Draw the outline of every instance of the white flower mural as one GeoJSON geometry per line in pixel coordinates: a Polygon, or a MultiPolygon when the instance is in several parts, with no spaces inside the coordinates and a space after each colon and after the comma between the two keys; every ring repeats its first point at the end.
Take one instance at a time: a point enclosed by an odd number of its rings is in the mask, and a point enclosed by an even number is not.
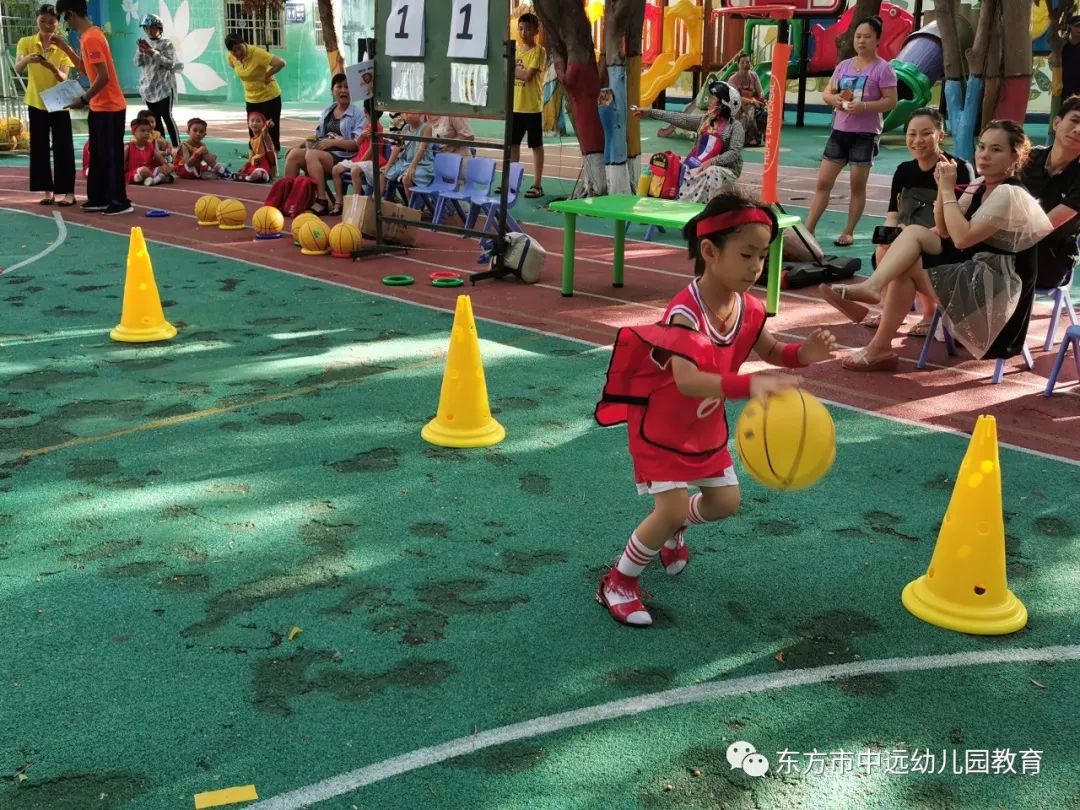
{"type": "Polygon", "coordinates": [[[182,0],[176,11],[175,18],[170,12],[164,0],[160,0],[159,14],[163,24],[163,35],[171,40],[176,50],[176,59],[181,66],[176,75],[178,93],[183,94],[188,92],[188,81],[195,91],[208,92],[223,86],[227,83],[209,66],[195,61],[203,54],[215,32],[215,28],[206,28],[190,30],[190,12],[188,0],[182,0]]]}
{"type": "Polygon", "coordinates": [[[138,23],[140,20],[140,15],[138,5],[138,0],[122,0],[121,7],[125,15],[125,18],[128,23],[138,23]]]}

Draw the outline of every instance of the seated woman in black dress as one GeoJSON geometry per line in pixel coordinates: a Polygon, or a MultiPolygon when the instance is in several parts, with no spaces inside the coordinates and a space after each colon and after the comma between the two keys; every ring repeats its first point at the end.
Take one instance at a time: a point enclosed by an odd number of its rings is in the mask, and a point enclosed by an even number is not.
{"type": "Polygon", "coordinates": [[[845,359],[843,366],[852,371],[894,371],[899,359],[891,350],[891,341],[910,309],[916,290],[932,296],[944,312],[951,332],[978,359],[988,355],[1002,339],[1012,340],[1005,330],[1016,331],[1011,321],[1034,265],[1032,248],[1053,229],[1039,204],[1014,177],[1030,152],[1030,143],[1024,131],[1012,121],[993,121],[981,131],[975,163],[982,176],[956,197],[956,163],[942,156],[934,173],[939,189],[935,205],[936,229],[913,225],[905,228],[871,276],[858,284],[820,287],[824,299],[856,323],[867,316],[867,304],[878,304],[887,286],[880,327],[869,344],[845,359]],[[949,259],[925,269],[922,258],[925,254],[949,259]]]}

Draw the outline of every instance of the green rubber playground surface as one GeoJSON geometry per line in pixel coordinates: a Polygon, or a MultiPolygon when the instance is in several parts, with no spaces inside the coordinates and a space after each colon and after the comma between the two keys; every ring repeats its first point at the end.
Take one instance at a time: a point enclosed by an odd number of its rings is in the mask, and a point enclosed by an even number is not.
{"type": "MultiPolygon", "coordinates": [[[[113,344],[106,334],[119,318],[127,240],[75,226],[54,253],[0,278],[0,376],[0,614],[5,618],[0,678],[0,807],[27,810],[190,808],[195,793],[252,783],[264,800],[314,785],[312,792],[267,807],[372,808],[1080,808],[1078,618],[1080,614],[1080,503],[1075,466],[1002,448],[1009,583],[1030,611],[1029,627],[1009,637],[983,638],[947,632],[915,619],[900,606],[900,589],[926,569],[966,439],[835,407],[838,455],[830,476],[807,493],[768,492],[743,475],[743,507],[736,517],[689,533],[695,559],[684,575],[668,579],[657,565],[644,576],[657,624],[644,632],[617,626],[593,599],[594,584],[649,504],[634,494],[623,432],[598,428],[590,418],[609,357],[605,350],[498,324],[478,323],[491,403],[509,435],[495,448],[461,452],[428,446],[418,434],[435,412],[452,315],[194,252],[149,244],[165,311],[181,333],[163,346],[113,344]],[[374,767],[342,794],[319,782],[425,748],[563,712],[579,712],[570,728],[546,719],[508,743],[392,771],[374,767]],[[735,740],[754,744],[773,766],[762,779],[730,767],[724,754],[735,740]],[[880,759],[859,776],[838,757],[819,773],[807,751],[880,759]],[[680,687],[721,690],[682,706],[664,691],[680,687]],[[650,696],[654,700],[604,714],[590,707],[650,696]]],[[[0,231],[24,237],[0,243],[0,265],[10,267],[57,237],[54,220],[0,211],[0,231]]]]}

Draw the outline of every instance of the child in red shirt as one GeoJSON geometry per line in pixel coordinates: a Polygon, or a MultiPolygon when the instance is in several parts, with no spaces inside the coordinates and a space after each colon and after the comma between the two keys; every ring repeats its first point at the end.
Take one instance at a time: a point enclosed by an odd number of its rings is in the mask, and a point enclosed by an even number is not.
{"type": "Polygon", "coordinates": [[[803,343],[780,343],[765,327],[764,305],[748,292],[760,275],[779,228],[770,208],[735,191],[724,191],[683,229],[697,277],[671,300],[659,323],[619,329],[596,419],[605,427],[626,421],[638,492],[654,496],[654,509],[636,528],[616,564],[601,580],[595,597],[619,622],[635,626],[651,625],[651,616],[642,601],[638,576],[658,553],[668,574],[681,574],[691,557],[683,535],[689,525],[715,521],[736,513],[741,493],[727,446],[726,399],[764,398],[770,393],[797,385],[799,378],[775,373],[739,374],[752,349],[769,364],[794,368],[831,358],[836,347],[835,338],[825,329],[815,329],[803,343]],[[690,496],[689,487],[701,490],[690,496]]]}
{"type": "Polygon", "coordinates": [[[127,144],[125,152],[125,179],[128,184],[142,184],[149,186],[172,181],[172,167],[168,165],[151,138],[151,123],[145,119],[137,118],[131,124],[134,139],[127,144]]]}
{"type": "Polygon", "coordinates": [[[192,179],[212,179],[216,177],[223,177],[226,173],[226,169],[208,149],[203,142],[208,124],[202,118],[192,118],[187,123],[188,139],[179,146],[175,165],[177,177],[192,179]]]}
{"type": "Polygon", "coordinates": [[[276,174],[276,153],[271,139],[268,132],[268,124],[266,119],[261,113],[251,112],[248,118],[248,126],[254,134],[249,143],[250,149],[249,159],[242,169],[234,177],[249,182],[269,182],[276,174]]]}

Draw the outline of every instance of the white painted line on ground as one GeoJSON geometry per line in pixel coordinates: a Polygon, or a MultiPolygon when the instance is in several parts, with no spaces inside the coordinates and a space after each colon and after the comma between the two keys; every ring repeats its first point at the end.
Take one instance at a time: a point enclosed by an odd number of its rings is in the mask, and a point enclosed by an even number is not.
{"type": "Polygon", "coordinates": [[[417,750],[373,764],[255,804],[250,810],[298,810],[384,780],[481,750],[519,740],[529,739],[563,730],[676,706],[682,706],[720,698],[816,684],[874,674],[918,672],[984,665],[1080,661],[1080,644],[1033,649],[987,650],[941,655],[871,660],[830,666],[756,675],[725,681],[714,681],[611,702],[504,726],[417,750]]]}
{"type": "MultiPolygon", "coordinates": [[[[37,254],[0,271],[0,275],[8,276],[16,271],[33,263],[53,252],[65,241],[67,234],[67,229],[64,221],[59,211],[53,211],[52,214],[56,222],[58,233],[57,238],[53,241],[43,250],[37,254]]],[[[3,208],[1,210],[9,211],[17,213],[23,213],[17,209],[3,208]]]]}
{"type": "MultiPolygon", "coordinates": [[[[250,266],[285,274],[300,279],[325,284],[387,300],[427,309],[444,314],[452,314],[452,310],[431,304],[410,301],[387,294],[351,286],[342,282],[312,276],[252,261],[246,258],[224,255],[210,251],[148,238],[148,242],[207,256],[245,263],[250,266]]],[[[965,437],[970,434],[951,428],[932,424],[928,422],[923,423],[853,405],[823,399],[828,403],[847,410],[930,431],[965,437]]],[[[560,334],[541,329],[478,315],[477,320],[535,333],[604,350],[610,350],[610,345],[560,334]]],[[[999,446],[1030,455],[1080,467],[1080,461],[1051,454],[999,440],[999,446]]],[[[575,296],[581,295],[614,301],[622,304],[663,310],[653,305],[612,298],[597,294],[575,292],[575,296]]],[[[123,236],[105,228],[78,223],[77,226],[114,236],[123,236]]],[[[970,376],[985,377],[986,375],[958,368],[927,364],[936,368],[948,368],[970,376]]],[[[22,210],[0,207],[2,211],[39,217],[44,215],[22,210]]],[[[444,265],[403,257],[408,262],[446,269],[444,265]]],[[[1013,384],[1024,385],[1042,390],[1044,386],[1012,380],[1013,384]]],[[[800,337],[789,333],[777,331],[773,333],[785,337],[800,337]]],[[[1071,389],[1065,394],[1080,395],[1080,389],[1071,389]]],[[[785,295],[805,297],[785,291],[785,295]]],[[[549,285],[538,285],[555,289],[549,285]]]]}

